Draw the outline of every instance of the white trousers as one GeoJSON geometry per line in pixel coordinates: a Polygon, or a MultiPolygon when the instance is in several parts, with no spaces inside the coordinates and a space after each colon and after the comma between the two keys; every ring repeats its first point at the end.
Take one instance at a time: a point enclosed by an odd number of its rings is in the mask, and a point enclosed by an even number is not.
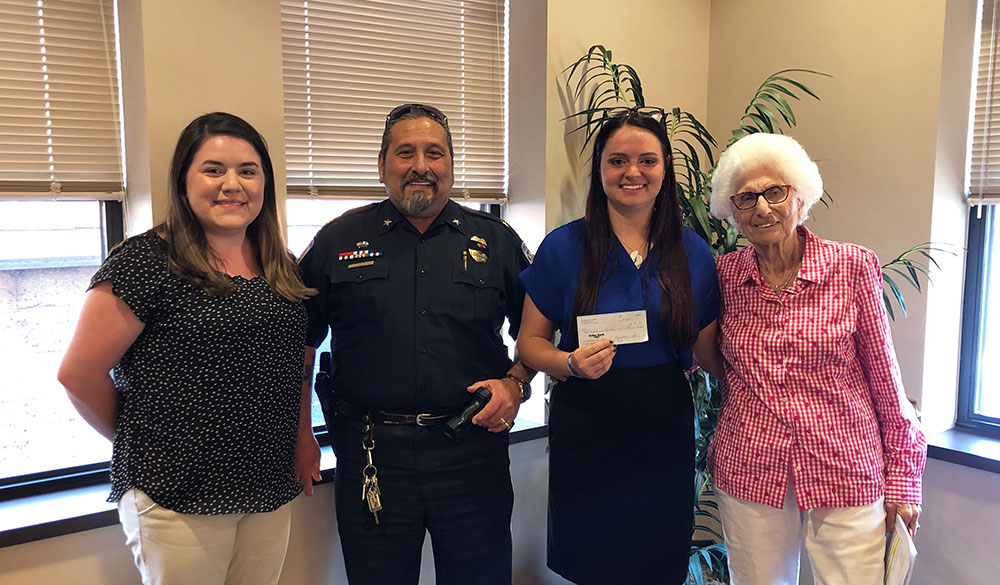
{"type": "Polygon", "coordinates": [[[290,503],[268,513],[213,515],[183,514],[166,509],[153,502],[143,491],[132,489],[125,493],[118,504],[119,516],[126,538],[126,543],[132,551],[144,585],[274,585],[278,580],[288,543],[290,526],[290,503]]]}
{"type": "Polygon", "coordinates": [[[798,511],[791,482],[789,483],[783,509],[777,509],[731,496],[716,488],[727,549],[732,585],[797,585],[799,574],[799,554],[801,543],[805,545],[816,585],[879,585],[883,584],[885,536],[885,515],[883,499],[865,506],[838,508],[821,508],[798,511]]]}

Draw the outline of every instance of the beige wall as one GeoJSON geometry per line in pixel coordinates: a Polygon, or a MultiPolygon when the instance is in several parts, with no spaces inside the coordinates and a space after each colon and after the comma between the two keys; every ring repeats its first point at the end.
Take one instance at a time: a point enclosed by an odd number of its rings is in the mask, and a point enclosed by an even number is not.
{"type": "Polygon", "coordinates": [[[613,9],[605,2],[570,0],[549,0],[548,5],[548,81],[545,172],[546,213],[545,218],[546,232],[581,215],[588,185],[589,151],[581,156],[582,134],[565,137],[572,121],[560,122],[563,117],[579,109],[570,104],[563,71],[593,45],[601,44],[612,50],[615,62],[630,64],[636,69],[642,82],[647,105],[669,108],[678,106],[704,119],[707,106],[710,2],[703,0],[636,0],[613,9]]]}
{"type": "Polygon", "coordinates": [[[974,29],[977,17],[975,0],[952,0],[946,3],[940,98],[938,112],[937,152],[932,209],[930,241],[942,243],[956,252],[956,256],[948,257],[942,271],[934,277],[934,285],[928,290],[924,345],[925,358],[922,385],[923,424],[928,431],[941,431],[953,426],[957,410],[957,389],[964,280],[964,250],[969,209],[964,199],[967,145],[969,138],[968,125],[971,89],[969,72],[975,57],[974,29]]]}
{"type": "Polygon", "coordinates": [[[545,220],[547,97],[552,92],[545,60],[539,57],[547,51],[547,4],[536,0],[509,0],[509,27],[511,37],[509,47],[509,138],[508,151],[509,161],[508,204],[505,210],[506,219],[517,231],[530,250],[536,250],[546,232],[545,220]]]}
{"type": "Polygon", "coordinates": [[[221,110],[244,117],[266,138],[275,168],[279,210],[283,210],[285,193],[285,159],[282,96],[280,6],[275,0],[241,0],[238,4],[216,0],[121,0],[120,9],[128,183],[127,234],[134,235],[165,219],[168,165],[178,136],[187,123],[200,114],[221,110]]]}
{"type": "MultiPolygon", "coordinates": [[[[834,77],[798,76],[821,96],[820,102],[809,99],[794,105],[800,125],[791,132],[818,162],[833,203],[829,210],[817,205],[807,225],[822,237],[859,243],[875,250],[884,263],[911,246],[931,240],[931,220],[935,197],[935,174],[940,124],[956,124],[962,132],[967,122],[967,97],[949,119],[941,120],[942,60],[945,32],[945,2],[941,0],[845,0],[838,2],[803,2],[795,0],[716,0],[712,3],[707,125],[716,137],[726,141],[755,90],[767,75],[785,68],[811,68],[834,77]]],[[[906,289],[910,318],[897,318],[892,327],[907,394],[920,401],[922,393],[927,296],[906,289]]],[[[952,272],[941,279],[961,277],[961,263],[956,257],[948,262],[952,272]]],[[[940,189],[953,189],[952,197],[957,197],[960,184],[941,184],[940,189]]],[[[972,66],[967,55],[964,82],[968,84],[972,66]]]]}

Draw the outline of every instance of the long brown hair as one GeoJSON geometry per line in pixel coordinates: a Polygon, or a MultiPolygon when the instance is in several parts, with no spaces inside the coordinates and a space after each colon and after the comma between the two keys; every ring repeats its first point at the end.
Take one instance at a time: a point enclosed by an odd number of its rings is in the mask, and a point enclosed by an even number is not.
{"type": "MultiPolygon", "coordinates": [[[[677,189],[672,163],[669,138],[662,123],[653,117],[631,111],[609,118],[596,137],[593,150],[590,186],[586,203],[584,249],[583,263],[573,310],[572,335],[575,336],[575,317],[594,313],[603,272],[615,242],[608,210],[608,198],[603,188],[601,173],[602,154],[609,138],[625,124],[651,131],[660,141],[665,170],[663,182],[654,202],[647,239],[648,249],[657,253],[657,280],[661,289],[659,323],[665,339],[677,348],[689,348],[695,339],[693,295],[686,253],[683,246],[682,222],[677,197],[677,189]]],[[[641,266],[643,271],[652,269],[648,263],[641,266]]]]}
{"type": "Polygon", "coordinates": [[[234,115],[222,112],[214,112],[197,117],[182,131],[175,149],[170,168],[169,201],[166,221],[153,229],[165,235],[168,242],[168,267],[174,273],[193,282],[207,293],[214,296],[223,296],[232,293],[235,288],[228,278],[213,267],[214,253],[208,244],[203,228],[191,208],[186,191],[186,175],[196,153],[208,138],[223,135],[244,140],[253,146],[260,158],[265,179],[262,207],[258,215],[247,228],[247,235],[264,277],[274,292],[291,301],[299,301],[315,294],[316,290],[305,287],[298,274],[296,265],[283,241],[278,220],[273,166],[263,137],[246,121],[234,115]]]}

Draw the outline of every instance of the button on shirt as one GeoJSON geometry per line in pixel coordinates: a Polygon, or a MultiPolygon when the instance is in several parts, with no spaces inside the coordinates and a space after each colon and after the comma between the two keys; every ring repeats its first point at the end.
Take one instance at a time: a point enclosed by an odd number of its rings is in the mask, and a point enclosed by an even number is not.
{"type": "Polygon", "coordinates": [[[505,317],[509,319],[511,337],[517,336],[525,292],[517,276],[529,263],[521,240],[510,227],[492,215],[467,209],[450,200],[436,219],[422,235],[388,200],[349,212],[321,229],[301,261],[304,281],[320,293],[306,301],[310,319],[306,344],[316,347],[332,329],[333,385],[338,397],[358,407],[401,412],[450,412],[463,407],[470,399],[465,387],[479,380],[502,378],[512,364],[500,333],[505,317]]]}
{"type": "Polygon", "coordinates": [[[799,275],[791,288],[776,294],[760,276],[753,245],[717,259],[722,311],[720,319],[720,347],[725,359],[726,381],[718,424],[709,452],[709,464],[716,485],[729,495],[781,509],[790,472],[794,480],[795,495],[800,509],[859,506],[871,503],[884,495],[887,501],[920,503],[921,478],[926,460],[926,441],[903,390],[882,297],[881,269],[875,253],[857,245],[821,240],[800,225],[807,242],[799,275]]]}

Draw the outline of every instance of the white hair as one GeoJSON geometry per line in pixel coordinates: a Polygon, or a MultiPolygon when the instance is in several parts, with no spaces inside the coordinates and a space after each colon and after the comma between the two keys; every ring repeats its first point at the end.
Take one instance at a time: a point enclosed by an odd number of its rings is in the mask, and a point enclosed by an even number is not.
{"type": "Polygon", "coordinates": [[[734,223],[734,210],[730,197],[736,194],[749,172],[763,168],[778,174],[791,186],[802,205],[800,224],[807,219],[809,209],[823,196],[823,183],[817,166],[798,142],[789,136],[765,133],[754,133],[742,138],[730,146],[721,156],[713,174],[710,208],[712,214],[717,218],[734,223]]]}

